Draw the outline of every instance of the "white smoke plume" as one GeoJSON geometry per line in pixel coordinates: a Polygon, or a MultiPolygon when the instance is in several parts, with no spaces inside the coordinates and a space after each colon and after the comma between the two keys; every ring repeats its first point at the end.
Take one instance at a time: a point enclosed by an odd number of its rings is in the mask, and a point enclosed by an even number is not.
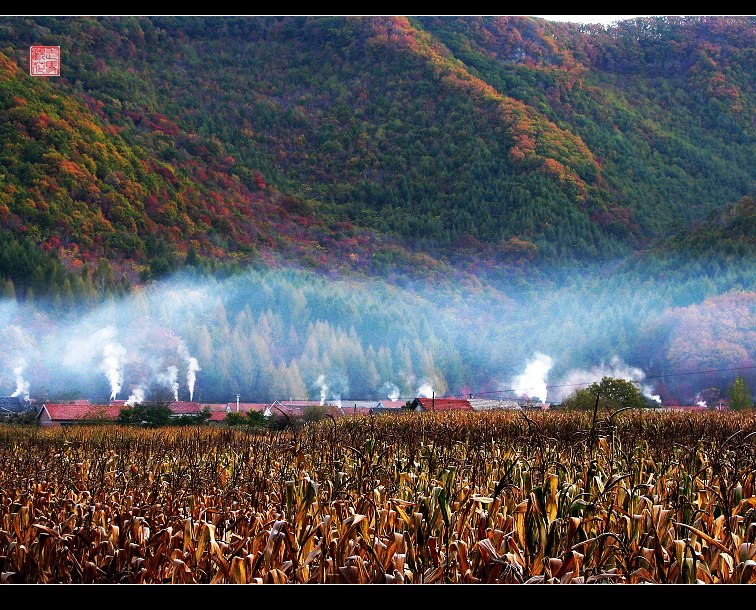
{"type": "Polygon", "coordinates": [[[187,380],[188,387],[190,396],[190,401],[193,400],[194,388],[196,380],[196,372],[201,369],[196,358],[190,357],[188,361],[187,380]]]}
{"type": "Polygon", "coordinates": [[[179,354],[187,363],[187,376],[186,376],[190,399],[192,402],[196,380],[196,373],[201,370],[198,361],[195,357],[192,357],[184,345],[180,343],[178,348],[179,354]]]}
{"type": "Polygon", "coordinates": [[[546,402],[547,394],[546,378],[553,364],[552,358],[544,353],[536,352],[531,360],[528,361],[524,373],[512,380],[512,386],[517,396],[531,398],[537,398],[542,402],[546,402]]]}
{"type": "Polygon", "coordinates": [[[394,402],[398,400],[400,396],[400,389],[394,384],[390,382],[386,382],[383,386],[382,390],[386,393],[389,400],[394,402]]]}
{"type": "Polygon", "coordinates": [[[661,404],[660,396],[653,393],[653,386],[638,383],[646,377],[645,373],[641,368],[629,366],[618,356],[613,356],[608,365],[603,363],[588,370],[576,369],[569,372],[558,384],[566,387],[553,388],[554,400],[560,401],[577,390],[582,389],[595,382],[599,382],[604,377],[608,377],[635,382],[644,396],[661,404]]]}
{"type": "Polygon", "coordinates": [[[128,399],[126,400],[125,405],[129,407],[132,407],[137,404],[144,402],[145,396],[144,390],[140,387],[135,387],[132,392],[128,399]]]}
{"type": "Polygon", "coordinates": [[[30,386],[29,382],[24,378],[23,374],[26,367],[26,360],[22,358],[19,361],[17,366],[13,369],[16,383],[16,390],[10,395],[13,397],[17,397],[21,396],[25,399],[29,399],[30,386]]]}
{"type": "Polygon", "coordinates": [[[179,384],[177,380],[178,372],[178,368],[172,365],[167,367],[166,372],[158,374],[157,379],[163,385],[171,389],[173,393],[173,397],[174,401],[178,401],[179,384]]]}
{"type": "Polygon", "coordinates": [[[339,394],[335,394],[333,398],[334,405],[341,409],[342,407],[342,402],[341,397],[339,394]]]}
{"type": "Polygon", "coordinates": [[[110,384],[111,392],[110,399],[114,400],[121,389],[123,381],[122,362],[126,352],[125,348],[117,343],[107,343],[103,349],[103,359],[101,364],[101,368],[106,375],[110,384]]]}
{"type": "Polygon", "coordinates": [[[325,382],[325,376],[322,374],[317,377],[315,384],[320,387],[320,406],[324,405],[327,398],[328,392],[328,386],[325,382]]]}
{"type": "Polygon", "coordinates": [[[424,381],[418,389],[417,392],[417,396],[419,397],[432,398],[434,393],[433,388],[429,382],[424,381]]]}

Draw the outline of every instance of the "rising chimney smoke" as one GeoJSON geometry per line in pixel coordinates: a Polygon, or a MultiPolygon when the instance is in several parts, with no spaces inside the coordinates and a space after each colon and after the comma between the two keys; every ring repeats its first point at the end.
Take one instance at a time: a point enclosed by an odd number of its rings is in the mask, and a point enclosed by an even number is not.
{"type": "Polygon", "coordinates": [[[24,377],[23,373],[26,366],[26,361],[20,358],[18,366],[14,367],[14,372],[16,384],[16,388],[11,397],[21,397],[25,399],[29,399],[30,384],[24,377]]]}
{"type": "Polygon", "coordinates": [[[180,357],[186,361],[187,365],[187,373],[186,375],[187,385],[189,392],[190,401],[193,401],[193,397],[196,380],[196,373],[201,370],[198,361],[195,357],[192,357],[181,341],[179,344],[178,350],[180,357]]]}
{"type": "Polygon", "coordinates": [[[103,358],[101,368],[105,373],[110,385],[111,391],[110,400],[115,400],[117,395],[120,391],[123,383],[122,362],[126,352],[125,348],[117,343],[109,343],[104,346],[103,351],[103,358]]]}

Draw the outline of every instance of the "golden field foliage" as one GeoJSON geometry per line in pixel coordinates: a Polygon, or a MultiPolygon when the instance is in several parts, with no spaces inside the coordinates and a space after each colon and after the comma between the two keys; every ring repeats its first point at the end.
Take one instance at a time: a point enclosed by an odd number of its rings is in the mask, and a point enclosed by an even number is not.
{"type": "Polygon", "coordinates": [[[168,583],[469,583],[479,582],[746,583],[756,581],[756,419],[752,413],[624,413],[594,419],[590,413],[514,413],[415,414],[327,420],[295,430],[255,433],[220,428],[143,430],[118,427],[36,428],[0,427],[0,570],[3,582],[168,583]]]}

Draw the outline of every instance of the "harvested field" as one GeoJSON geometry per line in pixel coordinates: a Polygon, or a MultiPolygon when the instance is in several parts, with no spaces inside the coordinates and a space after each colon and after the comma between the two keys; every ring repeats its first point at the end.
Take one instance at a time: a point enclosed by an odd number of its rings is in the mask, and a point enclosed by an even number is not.
{"type": "Polygon", "coordinates": [[[221,428],[177,428],[149,430],[112,426],[48,429],[0,426],[0,569],[2,582],[21,583],[455,583],[592,582],[633,583],[746,583],[756,581],[756,415],[752,413],[639,413],[627,411],[593,420],[591,413],[488,413],[418,414],[327,420],[295,430],[254,433],[221,428]]]}

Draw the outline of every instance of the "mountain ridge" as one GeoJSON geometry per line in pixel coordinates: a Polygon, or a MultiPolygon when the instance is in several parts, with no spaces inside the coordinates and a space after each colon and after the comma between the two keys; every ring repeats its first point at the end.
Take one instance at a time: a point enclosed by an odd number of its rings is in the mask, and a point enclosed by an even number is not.
{"type": "Polygon", "coordinates": [[[191,254],[212,259],[288,264],[380,274],[395,268],[444,275],[454,266],[496,268],[543,262],[616,258],[688,227],[753,191],[753,18],[642,19],[610,28],[555,24],[529,17],[477,18],[389,17],[357,18],[38,18],[0,19],[2,117],[7,141],[16,147],[3,154],[2,230],[27,237],[60,256],[67,268],[107,258],[132,282],[171,271],[191,254]],[[23,73],[29,43],[61,44],[64,76],[41,83],[23,73]],[[106,182],[119,172],[126,175],[124,184],[106,182]]]}

